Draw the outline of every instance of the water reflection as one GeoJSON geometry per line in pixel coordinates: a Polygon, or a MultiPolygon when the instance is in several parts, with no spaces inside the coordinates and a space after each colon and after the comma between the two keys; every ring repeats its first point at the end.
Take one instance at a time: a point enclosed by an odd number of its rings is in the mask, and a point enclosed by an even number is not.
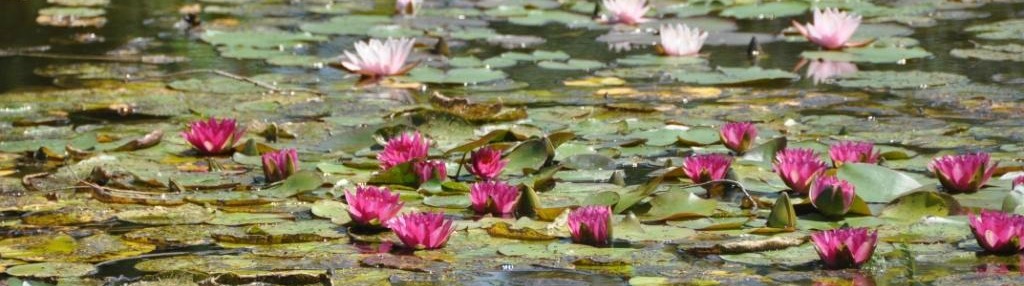
{"type": "Polygon", "coordinates": [[[811,78],[814,84],[816,85],[820,83],[828,83],[832,81],[832,79],[845,75],[855,73],[858,71],[856,64],[850,62],[846,62],[825,60],[810,60],[807,70],[806,75],[807,78],[811,78]]]}

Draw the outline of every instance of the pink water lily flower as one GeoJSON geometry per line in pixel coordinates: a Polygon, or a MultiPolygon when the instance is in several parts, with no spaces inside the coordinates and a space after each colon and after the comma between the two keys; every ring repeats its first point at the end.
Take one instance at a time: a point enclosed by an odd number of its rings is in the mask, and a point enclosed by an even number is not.
{"type": "Polygon", "coordinates": [[[750,122],[731,122],[723,125],[720,130],[720,141],[729,149],[739,154],[744,153],[752,147],[758,132],[756,126],[750,122]]]}
{"type": "Polygon", "coordinates": [[[811,60],[807,70],[806,76],[812,79],[815,85],[827,82],[831,79],[858,72],[858,68],[856,64],[849,62],[845,62],[825,60],[811,60]]]}
{"type": "Polygon", "coordinates": [[[468,171],[482,180],[491,180],[499,176],[508,162],[508,160],[502,160],[502,151],[491,147],[484,147],[472,153],[470,159],[471,163],[468,167],[468,171]]]}
{"type": "Polygon", "coordinates": [[[357,186],[354,192],[345,191],[345,196],[348,207],[348,212],[353,222],[362,226],[379,226],[392,218],[400,211],[404,204],[400,199],[399,194],[390,192],[389,188],[363,185],[357,186]]]}
{"type": "Polygon", "coordinates": [[[813,22],[802,25],[793,20],[793,26],[806,38],[810,41],[826,49],[833,50],[840,49],[846,46],[851,46],[847,42],[855,32],[861,22],[861,16],[845,12],[841,12],[835,8],[827,8],[823,10],[814,9],[813,22]]]}
{"type": "Polygon", "coordinates": [[[846,228],[829,230],[812,233],[812,240],[819,256],[827,268],[833,269],[854,268],[858,268],[863,264],[870,260],[875,248],[877,240],[877,231],[870,231],[866,228],[846,228]]]}
{"type": "Polygon", "coordinates": [[[976,215],[972,213],[968,214],[971,230],[980,246],[981,246],[988,252],[998,254],[1014,254],[1024,251],[1024,243],[1021,241],[1024,236],[1024,216],[1014,214],[1010,214],[997,211],[981,210],[980,215],[976,215]]]}
{"type": "Polygon", "coordinates": [[[426,159],[428,155],[430,142],[418,132],[404,133],[400,136],[391,138],[385,145],[383,150],[377,154],[377,158],[380,163],[381,169],[386,170],[403,163],[418,160],[426,159]]]}
{"type": "Polygon", "coordinates": [[[573,242],[583,244],[600,247],[610,245],[612,241],[611,232],[611,209],[607,206],[584,206],[571,211],[568,216],[568,225],[573,242]]]}
{"type": "Polygon", "coordinates": [[[997,164],[990,162],[990,156],[985,152],[967,154],[942,156],[933,160],[928,167],[936,176],[942,185],[944,190],[950,193],[974,193],[984,186],[991,177],[995,171],[997,164]]]}
{"type": "Polygon", "coordinates": [[[839,179],[834,176],[822,176],[817,179],[813,185],[809,195],[812,205],[822,213],[829,216],[843,216],[849,211],[853,203],[855,195],[855,186],[845,180],[839,179]]]}
{"type": "Polygon", "coordinates": [[[513,214],[517,205],[519,199],[520,193],[518,188],[503,182],[497,181],[486,181],[474,183],[470,187],[470,197],[473,210],[478,214],[485,214],[489,213],[496,217],[499,217],[513,214]]]}
{"type": "Polygon", "coordinates": [[[725,179],[732,162],[732,158],[728,156],[720,154],[705,154],[687,157],[683,163],[683,170],[687,177],[691,179],[694,183],[698,184],[725,179]]]}
{"type": "Polygon", "coordinates": [[[262,155],[262,166],[267,182],[274,182],[283,180],[290,176],[299,170],[297,152],[295,148],[288,148],[277,151],[268,152],[262,155]]]}
{"type": "Polygon", "coordinates": [[[355,73],[367,77],[373,78],[403,74],[413,68],[416,64],[404,65],[412,50],[415,40],[407,38],[394,39],[388,38],[385,42],[377,39],[371,39],[368,41],[355,43],[355,53],[346,50],[345,53],[346,60],[341,63],[342,67],[351,73],[355,73]]]}
{"type": "Polygon", "coordinates": [[[1012,188],[1016,189],[1016,188],[1020,186],[1024,186],[1024,175],[1020,175],[1022,176],[1017,176],[1012,182],[1012,188]]]}
{"type": "Polygon", "coordinates": [[[443,213],[423,212],[405,214],[392,219],[387,222],[387,226],[394,232],[406,247],[417,250],[428,249],[438,249],[444,246],[455,229],[453,220],[445,218],[443,213]]]}
{"type": "Polygon", "coordinates": [[[822,161],[814,150],[797,148],[793,149],[785,149],[778,152],[776,156],[776,161],[774,165],[774,170],[788,187],[793,191],[802,194],[808,193],[815,178],[827,169],[826,164],[822,161]]]}
{"type": "Polygon", "coordinates": [[[684,24],[676,24],[674,25],[662,25],[660,28],[660,45],[658,46],[662,54],[669,56],[694,56],[698,54],[708,36],[707,31],[702,31],[697,28],[691,28],[684,24]]]}
{"type": "Polygon", "coordinates": [[[398,14],[405,15],[413,15],[419,8],[424,0],[396,0],[395,10],[398,14]]]}
{"type": "Polygon", "coordinates": [[[445,163],[439,160],[431,160],[429,161],[417,161],[413,163],[413,170],[419,179],[421,184],[436,178],[440,181],[447,179],[447,171],[445,163]]]}
{"type": "Polygon", "coordinates": [[[603,0],[603,7],[608,11],[612,13],[612,20],[615,22],[628,25],[634,25],[649,21],[643,18],[650,8],[647,4],[647,0],[603,0]]]}
{"type": "Polygon", "coordinates": [[[847,141],[831,144],[829,151],[829,155],[835,167],[838,167],[845,163],[869,163],[873,164],[878,163],[881,156],[880,152],[874,149],[874,144],[870,142],[847,141]]]}
{"type": "Polygon", "coordinates": [[[245,128],[238,127],[235,120],[231,119],[218,120],[212,117],[206,121],[201,120],[190,123],[188,130],[181,133],[184,139],[200,153],[204,155],[218,155],[230,152],[235,144],[245,134],[245,128]]]}

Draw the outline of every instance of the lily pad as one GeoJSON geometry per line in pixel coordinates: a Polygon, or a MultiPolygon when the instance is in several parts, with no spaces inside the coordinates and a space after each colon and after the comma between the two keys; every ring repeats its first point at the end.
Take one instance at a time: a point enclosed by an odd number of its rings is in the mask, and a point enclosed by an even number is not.
{"type": "Polygon", "coordinates": [[[783,80],[794,80],[800,77],[795,74],[777,69],[763,69],[759,67],[742,68],[718,67],[715,71],[709,72],[691,72],[683,71],[669,72],[677,81],[686,83],[708,85],[721,85],[749,83],[762,81],[783,80]]]}
{"type": "Polygon", "coordinates": [[[904,63],[909,59],[914,59],[931,57],[932,54],[919,47],[908,48],[892,47],[869,47],[865,48],[851,48],[840,51],[806,51],[801,54],[802,57],[809,59],[818,59],[842,62],[888,63],[904,63]]]}
{"type": "Polygon", "coordinates": [[[713,200],[703,199],[692,193],[687,191],[671,191],[656,195],[650,200],[651,209],[642,217],[644,221],[676,220],[681,219],[707,217],[713,214],[717,207],[717,201],[713,200]]]}
{"type": "Polygon", "coordinates": [[[730,7],[721,11],[718,15],[740,19],[770,19],[781,18],[800,15],[805,13],[809,5],[803,2],[786,1],[780,2],[773,2],[753,4],[739,5],[730,7]]]}
{"type": "Polygon", "coordinates": [[[57,277],[79,277],[89,275],[96,272],[96,268],[92,264],[80,263],[46,262],[41,263],[27,264],[12,266],[6,270],[6,274],[18,277],[52,278],[57,277]]]}
{"type": "Polygon", "coordinates": [[[498,70],[494,70],[483,68],[458,68],[445,71],[428,67],[420,67],[410,71],[406,78],[413,81],[428,83],[445,84],[477,84],[500,80],[508,76],[503,72],[498,70]]]}
{"type": "Polygon", "coordinates": [[[851,164],[844,164],[837,170],[837,176],[841,179],[846,180],[854,185],[858,196],[867,202],[874,203],[887,203],[922,186],[914,179],[900,172],[874,164],[853,163],[851,164]]]}
{"type": "Polygon", "coordinates": [[[860,71],[848,75],[844,75],[837,78],[836,84],[843,87],[856,88],[878,88],[901,89],[922,89],[935,86],[952,85],[964,83],[968,82],[968,78],[963,75],[939,72],[903,71],[905,72],[891,71],[860,71]]]}
{"type": "Polygon", "coordinates": [[[327,37],[313,35],[308,33],[299,33],[280,31],[226,31],[208,30],[200,37],[205,41],[211,44],[221,46],[241,46],[257,48],[275,48],[281,46],[289,47],[309,42],[315,42],[326,41],[327,37]]]}

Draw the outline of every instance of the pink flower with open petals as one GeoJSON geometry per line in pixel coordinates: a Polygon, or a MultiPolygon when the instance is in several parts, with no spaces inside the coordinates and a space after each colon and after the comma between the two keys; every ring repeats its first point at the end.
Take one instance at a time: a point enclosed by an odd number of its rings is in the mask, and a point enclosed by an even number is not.
{"type": "Polygon", "coordinates": [[[873,164],[878,163],[881,153],[874,149],[874,144],[870,142],[846,141],[831,144],[829,151],[829,155],[835,167],[838,167],[845,163],[869,163],[873,164]]]}
{"type": "Polygon", "coordinates": [[[827,169],[826,164],[822,161],[814,150],[796,148],[794,149],[785,149],[777,153],[774,169],[783,181],[792,191],[803,194],[808,193],[815,178],[827,169]]]}
{"type": "Polygon", "coordinates": [[[218,120],[212,117],[206,121],[197,121],[190,123],[188,130],[181,133],[185,140],[189,143],[200,153],[204,155],[217,155],[230,152],[234,145],[245,133],[245,128],[239,128],[233,119],[218,120]]]}
{"type": "Polygon", "coordinates": [[[346,50],[345,53],[346,60],[341,63],[343,67],[350,72],[362,75],[368,77],[378,77],[398,75],[403,74],[412,68],[416,64],[404,65],[407,59],[412,50],[415,40],[407,38],[396,39],[388,38],[385,42],[377,39],[371,39],[365,42],[359,42],[355,43],[355,54],[346,50]]]}
{"type": "Polygon", "coordinates": [[[283,180],[295,173],[299,169],[296,149],[291,148],[268,152],[262,155],[262,166],[267,182],[274,182],[283,180]]]}
{"type": "Polygon", "coordinates": [[[429,150],[430,142],[417,131],[412,133],[405,133],[397,137],[391,138],[385,145],[383,150],[377,154],[377,158],[380,163],[381,169],[386,170],[403,163],[427,158],[429,150]]]}
{"type": "Polygon", "coordinates": [[[687,157],[683,163],[683,170],[687,177],[691,179],[695,184],[700,184],[712,181],[721,180],[725,178],[732,163],[732,158],[728,156],[720,154],[706,154],[687,157]]]}
{"type": "Polygon", "coordinates": [[[848,212],[852,205],[855,195],[855,186],[845,180],[839,179],[834,176],[822,176],[817,179],[813,185],[809,195],[812,205],[822,213],[829,216],[843,216],[848,212]]]}
{"type": "Polygon", "coordinates": [[[429,161],[417,161],[413,163],[413,171],[418,177],[421,184],[436,178],[440,181],[444,181],[447,177],[447,171],[445,163],[439,160],[433,160],[429,161]]]}
{"type": "Polygon", "coordinates": [[[979,153],[975,153],[956,155],[947,155],[935,159],[930,163],[928,167],[936,176],[942,185],[944,190],[950,193],[974,193],[987,183],[995,171],[997,164],[990,162],[990,156],[986,153],[983,152],[979,153]]]}
{"type": "Polygon", "coordinates": [[[498,181],[486,181],[474,183],[470,187],[470,197],[473,210],[478,214],[485,214],[489,213],[497,217],[508,215],[512,214],[515,210],[520,194],[517,187],[498,181]]]}
{"type": "Polygon", "coordinates": [[[660,48],[662,53],[669,56],[694,56],[698,54],[708,36],[707,31],[702,31],[697,28],[691,28],[684,24],[677,24],[673,25],[662,25],[660,28],[660,48]]]}
{"type": "Polygon", "coordinates": [[[398,14],[405,15],[413,15],[419,8],[424,0],[396,0],[395,10],[398,14]]]}
{"type": "Polygon", "coordinates": [[[603,7],[613,14],[613,20],[618,23],[630,25],[634,25],[649,21],[643,18],[650,8],[647,4],[647,0],[603,0],[603,7]]]}
{"type": "Polygon", "coordinates": [[[877,231],[870,231],[866,228],[846,228],[829,230],[812,233],[812,240],[819,256],[827,268],[833,269],[854,268],[858,268],[863,264],[870,260],[875,248],[877,240],[877,231]]]}
{"type": "Polygon", "coordinates": [[[752,147],[758,132],[756,126],[750,122],[731,122],[723,125],[720,130],[720,141],[729,149],[739,154],[744,153],[752,147]]]}
{"type": "Polygon", "coordinates": [[[491,147],[484,147],[472,153],[470,159],[471,163],[468,167],[469,172],[475,175],[482,180],[491,180],[499,176],[508,162],[508,160],[502,160],[502,151],[491,147]]]}
{"type": "Polygon", "coordinates": [[[859,26],[861,21],[861,16],[845,12],[841,12],[835,8],[827,8],[823,10],[814,10],[813,23],[809,23],[802,25],[793,20],[793,26],[806,38],[810,41],[826,49],[834,50],[843,48],[859,26]]]}
{"type": "Polygon", "coordinates": [[[454,231],[453,220],[445,218],[442,213],[424,212],[411,213],[396,217],[387,222],[387,226],[394,232],[406,247],[419,250],[424,249],[438,249],[443,247],[448,240],[450,236],[454,231]]]}
{"type": "Polygon", "coordinates": [[[827,82],[831,79],[858,72],[858,68],[856,64],[848,62],[833,61],[827,60],[811,60],[807,70],[806,76],[812,79],[815,85],[827,82]]]}
{"type": "Polygon", "coordinates": [[[594,246],[606,246],[610,245],[612,241],[611,232],[611,209],[607,206],[584,206],[571,211],[568,216],[568,225],[573,242],[583,244],[594,246]]]}
{"type": "Polygon", "coordinates": [[[971,230],[980,246],[990,253],[1003,254],[1014,254],[1024,251],[1024,243],[1020,240],[1024,239],[1024,216],[1014,214],[1010,214],[997,211],[981,210],[980,215],[969,213],[968,216],[971,230]]]}
{"type": "Polygon", "coordinates": [[[366,226],[379,226],[392,218],[400,211],[404,204],[397,193],[393,193],[388,189],[384,187],[368,186],[364,185],[362,186],[357,186],[354,192],[345,191],[345,196],[348,207],[348,212],[353,222],[359,225],[366,226]]]}

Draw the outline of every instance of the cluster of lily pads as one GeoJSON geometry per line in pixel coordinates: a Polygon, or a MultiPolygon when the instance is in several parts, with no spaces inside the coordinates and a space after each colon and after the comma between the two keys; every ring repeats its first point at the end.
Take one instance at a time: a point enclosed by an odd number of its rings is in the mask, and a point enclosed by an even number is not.
{"type": "MultiPolygon", "coordinates": [[[[777,151],[773,161],[773,169],[789,189],[776,201],[767,226],[793,230],[795,219],[782,219],[784,225],[772,225],[776,217],[794,213],[788,194],[808,196],[812,205],[823,215],[840,219],[849,212],[857,197],[855,185],[831,174],[828,166],[813,149],[788,148],[777,151]]],[[[354,227],[375,228],[385,226],[393,231],[406,247],[413,249],[437,249],[443,247],[454,230],[452,219],[446,219],[443,213],[418,212],[397,216],[402,208],[399,196],[385,187],[360,185],[352,192],[345,192],[348,213],[354,227]]],[[[466,169],[480,180],[470,186],[471,209],[479,215],[489,214],[498,217],[515,216],[517,204],[523,196],[519,188],[496,180],[509,161],[502,159],[502,151],[489,147],[483,147],[472,153],[466,169]]],[[[443,161],[428,159],[430,143],[420,132],[402,134],[390,139],[376,156],[382,172],[400,176],[414,173],[420,185],[448,180],[447,167],[443,161]]],[[[877,232],[862,228],[821,230],[810,235],[825,266],[836,269],[858,267],[870,260],[877,241],[877,232]]],[[[986,152],[936,157],[929,166],[947,193],[976,193],[992,176],[996,166],[986,152]]],[[[1021,240],[1024,235],[1024,216],[985,211],[979,216],[970,216],[970,227],[980,245],[992,253],[1016,253],[1024,250],[1021,240]]],[[[683,174],[696,184],[706,189],[708,198],[721,197],[728,188],[743,186],[727,178],[732,160],[731,155],[710,153],[686,157],[681,167],[683,174]]],[[[567,223],[573,242],[600,247],[612,246],[612,208],[606,205],[589,205],[576,208],[567,214],[567,223]]],[[[201,154],[216,155],[233,150],[237,140],[245,130],[229,119],[218,121],[212,118],[207,121],[193,122],[183,136],[201,154]]],[[[850,164],[878,164],[881,155],[870,142],[844,141],[832,145],[828,152],[834,167],[850,164]]],[[[752,149],[758,132],[756,126],[748,121],[723,124],[719,132],[720,142],[738,156],[752,149]]],[[[298,170],[298,159],[294,149],[264,152],[262,159],[264,175],[268,182],[282,181],[298,170]]],[[[1024,184],[1024,175],[1014,179],[1014,186],[1024,184]]]]}
{"type": "MultiPolygon", "coordinates": [[[[1020,254],[1024,205],[1024,182],[1014,157],[1018,145],[1001,141],[1017,120],[989,120],[1016,111],[1012,89],[969,84],[963,75],[915,71],[858,71],[857,63],[900,63],[930,55],[905,35],[969,3],[924,0],[892,7],[863,2],[686,3],[649,5],[643,1],[451,1],[395,1],[394,17],[363,14],[365,2],[308,1],[286,5],[256,1],[214,0],[204,2],[206,15],[328,15],[329,21],[281,23],[294,18],[256,17],[240,22],[207,19],[201,37],[225,57],[264,60],[272,66],[322,67],[325,60],[304,54],[307,42],[356,43],[333,65],[352,74],[399,88],[325,90],[319,75],[276,73],[245,78],[281,89],[316,85],[325,95],[273,93],[265,86],[225,78],[130,82],[113,65],[83,64],[87,71],[50,67],[36,71],[43,77],[116,78],[57,93],[27,91],[8,94],[0,115],[12,124],[1,124],[0,163],[6,197],[0,208],[18,217],[3,222],[7,236],[0,243],[0,270],[18,277],[68,277],[95,274],[95,264],[132,258],[157,249],[210,244],[222,249],[173,257],[143,257],[134,267],[145,272],[186,271],[225,273],[241,281],[271,276],[306,277],[299,270],[341,268],[335,278],[418,273],[480,274],[497,261],[632,277],[631,282],[688,282],[703,279],[738,282],[751,276],[745,267],[781,266],[789,271],[867,267],[878,280],[917,259],[928,265],[1003,261],[1001,257],[977,256],[975,250],[1003,255],[1020,254]],[[760,41],[810,41],[824,49],[800,53],[815,83],[834,82],[844,87],[900,89],[882,99],[861,93],[728,88],[626,85],[625,79],[666,75],[685,84],[714,85],[797,78],[792,72],[756,67],[707,67],[702,45],[745,45],[752,37],[760,41]],[[576,58],[563,51],[504,51],[495,55],[459,41],[480,41],[509,50],[528,49],[549,39],[530,35],[505,35],[486,25],[491,19],[528,27],[554,25],[609,32],[597,38],[614,49],[655,43],[656,54],[634,54],[608,62],[576,58]],[[462,84],[496,81],[521,68],[587,71],[598,77],[560,81],[567,87],[495,93],[524,86],[471,87],[462,84]],[[724,18],[759,19],[805,15],[813,8],[811,24],[794,23],[779,39],[759,33],[741,33],[724,18]],[[470,101],[495,97],[495,105],[430,97],[430,105],[407,106],[422,99],[407,82],[420,82],[464,92],[470,101]],[[181,138],[161,140],[161,130],[178,130],[183,113],[239,118],[192,122],[181,138]],[[253,29],[253,22],[268,26],[292,26],[303,32],[253,29]],[[657,97],[656,102],[622,103],[617,98],[657,97]],[[109,223],[127,228],[127,233],[96,231],[109,223]],[[449,43],[464,55],[441,58],[449,43]],[[114,112],[122,124],[97,124],[114,112]],[[413,254],[386,249],[398,243],[413,254]],[[573,104],[550,108],[546,100],[573,104]],[[691,259],[712,253],[722,259],[691,259]],[[713,97],[718,102],[688,102],[713,97]]],[[[952,50],[955,57],[1018,61],[1018,45],[998,43],[952,50]]],[[[1010,20],[967,28],[982,40],[999,41],[1018,38],[1022,21],[1010,20]]],[[[142,66],[143,74],[161,75],[154,66],[142,66]]],[[[792,279],[771,271],[774,281],[792,279]]],[[[832,271],[802,275],[848,275],[832,271]]]]}

